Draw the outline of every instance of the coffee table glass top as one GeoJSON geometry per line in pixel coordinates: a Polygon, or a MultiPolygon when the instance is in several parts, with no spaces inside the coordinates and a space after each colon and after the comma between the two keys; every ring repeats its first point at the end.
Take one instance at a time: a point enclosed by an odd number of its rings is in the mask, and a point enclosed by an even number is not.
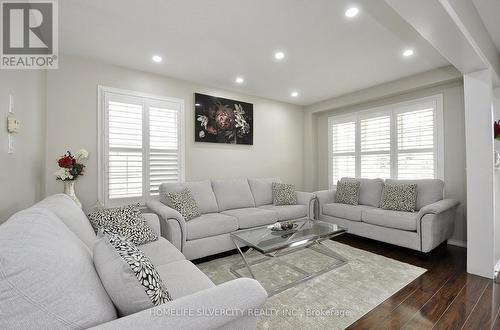
{"type": "Polygon", "coordinates": [[[346,232],[346,229],[337,225],[317,220],[298,220],[300,221],[291,221],[299,226],[295,229],[288,232],[273,231],[267,226],[260,227],[243,230],[231,233],[232,238],[245,244],[263,253],[268,253],[291,247],[304,245],[317,240],[326,239],[337,235],[346,232]]]}

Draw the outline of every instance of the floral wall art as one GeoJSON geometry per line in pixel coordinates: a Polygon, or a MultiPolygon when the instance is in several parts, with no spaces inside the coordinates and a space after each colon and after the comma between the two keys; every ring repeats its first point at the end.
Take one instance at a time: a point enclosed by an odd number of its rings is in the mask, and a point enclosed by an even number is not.
{"type": "Polygon", "coordinates": [[[253,145],[253,104],[196,93],[195,94],[195,142],[205,142],[235,144],[253,145]]]}

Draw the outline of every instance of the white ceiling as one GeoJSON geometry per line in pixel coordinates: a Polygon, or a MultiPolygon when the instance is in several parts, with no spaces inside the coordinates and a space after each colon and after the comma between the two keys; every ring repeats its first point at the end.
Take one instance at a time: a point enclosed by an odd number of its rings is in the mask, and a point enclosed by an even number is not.
{"type": "Polygon", "coordinates": [[[478,11],[481,18],[492,39],[495,44],[496,48],[500,51],[500,0],[473,0],[474,5],[478,11]]]}
{"type": "Polygon", "coordinates": [[[353,19],[346,19],[344,12],[354,1],[336,0],[107,0],[59,0],[60,24],[60,51],[64,54],[77,55],[136,69],[152,72],[221,88],[302,105],[307,105],[368,87],[444,66],[449,64],[382,0],[354,0],[361,13],[353,19]],[[415,56],[404,59],[400,54],[407,47],[415,48],[415,56]],[[272,56],[276,50],[283,50],[287,57],[280,63],[272,56]],[[164,61],[158,65],[150,60],[153,54],[162,55],[164,61]],[[239,86],[234,83],[235,76],[245,77],[245,83],[239,86]],[[290,96],[292,89],[301,93],[297,99],[290,96]]]}

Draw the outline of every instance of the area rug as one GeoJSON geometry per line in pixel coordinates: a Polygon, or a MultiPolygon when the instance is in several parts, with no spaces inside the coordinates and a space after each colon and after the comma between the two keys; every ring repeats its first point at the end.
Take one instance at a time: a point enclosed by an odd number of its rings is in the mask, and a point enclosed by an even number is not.
{"type": "MultiPolygon", "coordinates": [[[[424,273],[425,269],[408,264],[332,241],[325,241],[324,244],[347,259],[347,264],[280,293],[269,298],[263,308],[258,324],[258,329],[344,329],[392,295],[424,273]]],[[[288,283],[299,277],[299,273],[283,265],[270,261],[252,267],[258,281],[268,290],[279,285],[288,283]]],[[[237,254],[196,265],[217,285],[236,278],[229,270],[229,266],[241,261],[241,257],[237,254]]],[[[328,264],[332,264],[332,259],[308,249],[304,249],[285,256],[286,260],[308,271],[318,270],[328,264]]],[[[258,257],[259,253],[251,252],[250,257],[258,257]]],[[[245,269],[240,271],[243,275],[248,274],[245,269]]]]}

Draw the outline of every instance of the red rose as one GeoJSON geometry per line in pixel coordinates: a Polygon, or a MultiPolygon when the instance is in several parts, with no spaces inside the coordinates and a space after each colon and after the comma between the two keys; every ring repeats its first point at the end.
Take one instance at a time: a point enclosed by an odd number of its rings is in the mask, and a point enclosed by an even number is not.
{"type": "Polygon", "coordinates": [[[64,168],[71,168],[73,164],[73,159],[69,156],[64,156],[58,160],[58,163],[59,167],[64,168]]]}
{"type": "Polygon", "coordinates": [[[500,125],[499,123],[500,121],[496,121],[494,124],[494,137],[495,139],[499,139],[500,135],[500,125]]]}

